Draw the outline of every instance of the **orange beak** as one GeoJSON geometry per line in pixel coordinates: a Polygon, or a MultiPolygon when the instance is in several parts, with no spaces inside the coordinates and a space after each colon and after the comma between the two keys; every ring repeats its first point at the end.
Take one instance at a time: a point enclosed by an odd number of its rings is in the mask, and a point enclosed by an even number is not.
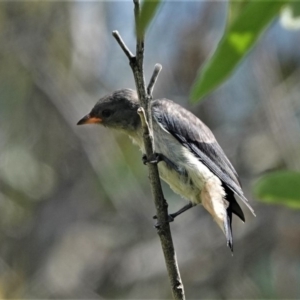
{"type": "Polygon", "coordinates": [[[92,124],[99,124],[103,121],[102,120],[101,118],[93,117],[92,118],[89,114],[85,116],[80,120],[78,121],[77,125],[92,124]]]}

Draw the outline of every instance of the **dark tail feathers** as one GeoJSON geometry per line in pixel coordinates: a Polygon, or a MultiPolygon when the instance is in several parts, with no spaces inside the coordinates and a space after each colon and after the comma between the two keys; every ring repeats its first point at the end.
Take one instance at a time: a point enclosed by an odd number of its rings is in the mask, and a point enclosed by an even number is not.
{"type": "Polygon", "coordinates": [[[244,223],[245,221],[245,217],[243,212],[241,208],[235,199],[233,191],[226,186],[224,184],[224,189],[226,193],[226,199],[229,203],[229,205],[227,209],[227,217],[224,221],[224,225],[225,233],[227,241],[227,244],[230,248],[233,253],[233,246],[232,225],[232,213],[233,213],[239,217],[244,223]]]}

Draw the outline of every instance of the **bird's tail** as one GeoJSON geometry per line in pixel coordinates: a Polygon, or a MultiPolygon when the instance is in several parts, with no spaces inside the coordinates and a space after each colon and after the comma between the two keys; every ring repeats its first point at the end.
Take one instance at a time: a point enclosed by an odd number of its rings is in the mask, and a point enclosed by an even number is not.
{"type": "Polygon", "coordinates": [[[243,216],[243,214],[237,203],[232,201],[231,197],[235,200],[233,194],[230,194],[231,190],[227,196],[226,190],[220,183],[219,179],[214,176],[205,182],[201,192],[201,202],[204,207],[211,215],[226,236],[227,244],[233,252],[233,243],[231,223],[232,221],[232,214],[233,212],[239,215],[239,216],[243,216]],[[230,200],[228,197],[229,194],[230,200]]]}
{"type": "Polygon", "coordinates": [[[224,220],[224,232],[227,240],[227,244],[230,248],[233,253],[233,245],[232,226],[232,215],[233,213],[239,217],[244,223],[245,221],[245,217],[243,212],[241,208],[237,202],[234,196],[234,192],[225,185],[223,185],[226,195],[225,197],[229,204],[228,208],[226,210],[227,216],[224,220]]]}
{"type": "Polygon", "coordinates": [[[227,241],[227,244],[233,253],[233,246],[232,223],[232,213],[236,214],[244,223],[245,221],[244,213],[237,202],[231,189],[224,185],[217,185],[214,178],[212,178],[206,182],[201,192],[201,202],[204,207],[212,216],[224,233],[227,241]]]}
{"type": "Polygon", "coordinates": [[[229,206],[226,210],[226,216],[223,221],[224,223],[224,231],[226,238],[227,242],[227,246],[231,249],[231,252],[233,252],[233,243],[232,226],[232,210],[230,206],[229,204],[229,206]]]}

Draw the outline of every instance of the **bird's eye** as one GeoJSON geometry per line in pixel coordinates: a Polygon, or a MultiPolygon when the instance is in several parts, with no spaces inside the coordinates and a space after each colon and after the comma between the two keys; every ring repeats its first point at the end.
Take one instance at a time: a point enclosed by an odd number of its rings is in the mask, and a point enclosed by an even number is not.
{"type": "Polygon", "coordinates": [[[109,117],[112,113],[112,111],[108,109],[106,109],[102,111],[102,116],[105,117],[109,117]]]}

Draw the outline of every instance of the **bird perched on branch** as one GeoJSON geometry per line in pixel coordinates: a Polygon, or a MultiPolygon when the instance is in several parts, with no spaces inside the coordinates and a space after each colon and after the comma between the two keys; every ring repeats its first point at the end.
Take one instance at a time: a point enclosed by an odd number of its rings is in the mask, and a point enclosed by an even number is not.
{"type": "MultiPolygon", "coordinates": [[[[235,194],[243,201],[254,215],[254,212],[243,193],[237,173],[208,127],[193,114],[171,100],[163,99],[151,100],[154,146],[156,156],[154,161],[159,161],[158,165],[160,177],[170,185],[171,189],[188,200],[188,204],[178,211],[169,215],[170,222],[177,216],[195,205],[200,204],[208,211],[224,233],[229,247],[233,251],[232,227],[232,214],[237,215],[244,223],[245,219],[243,212],[235,198],[235,194]]],[[[126,133],[140,148],[144,154],[143,131],[137,110],[140,105],[136,91],[129,89],[122,89],[104,97],[99,100],[89,114],[83,117],[77,124],[99,124],[126,133]]],[[[145,163],[153,161],[153,158],[149,158],[143,157],[145,163]]]]}

